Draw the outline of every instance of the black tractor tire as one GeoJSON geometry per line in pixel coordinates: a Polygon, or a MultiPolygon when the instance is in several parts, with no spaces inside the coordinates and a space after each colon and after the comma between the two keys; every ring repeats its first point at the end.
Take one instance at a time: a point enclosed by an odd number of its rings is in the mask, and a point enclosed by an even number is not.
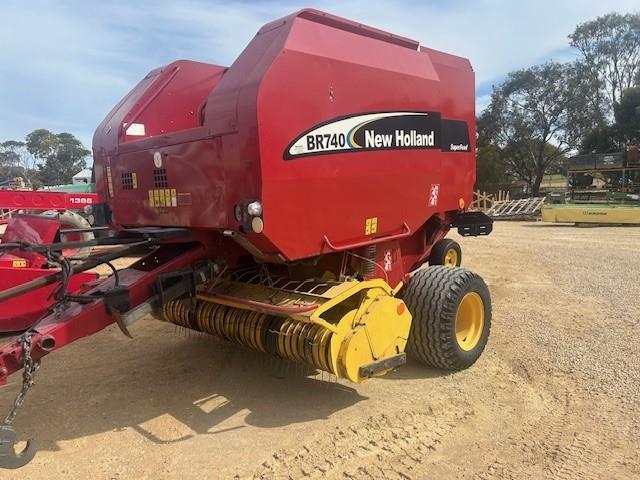
{"type": "Polygon", "coordinates": [[[429,265],[443,265],[451,268],[460,266],[462,259],[462,253],[460,245],[454,240],[445,238],[438,241],[433,247],[429,256],[429,265]]]}
{"type": "Polygon", "coordinates": [[[407,345],[407,353],[422,363],[446,370],[457,371],[470,367],[481,355],[488,340],[491,323],[491,302],[489,290],[480,276],[464,268],[450,268],[443,266],[434,266],[417,270],[405,289],[404,300],[413,318],[407,345]]]}

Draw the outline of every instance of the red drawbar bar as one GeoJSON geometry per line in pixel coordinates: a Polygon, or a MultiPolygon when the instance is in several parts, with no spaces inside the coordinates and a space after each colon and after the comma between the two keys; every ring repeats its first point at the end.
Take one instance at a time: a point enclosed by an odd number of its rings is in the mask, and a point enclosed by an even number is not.
{"type": "MultiPolygon", "coordinates": [[[[84,294],[88,296],[95,296],[95,300],[89,303],[69,303],[67,309],[59,313],[51,313],[31,329],[36,332],[33,341],[31,356],[36,361],[51,351],[58,349],[80,338],[94,334],[115,322],[115,318],[108,309],[101,294],[114,287],[114,279],[112,275],[84,294]]],[[[176,253],[175,246],[164,246],[141,259],[131,266],[119,272],[119,286],[127,289],[130,309],[134,308],[149,299],[152,294],[152,288],[160,274],[191,266],[205,258],[203,246],[195,246],[181,253],[176,253]]],[[[15,342],[0,347],[0,385],[5,384],[8,376],[22,368],[22,348],[15,342]]]]}

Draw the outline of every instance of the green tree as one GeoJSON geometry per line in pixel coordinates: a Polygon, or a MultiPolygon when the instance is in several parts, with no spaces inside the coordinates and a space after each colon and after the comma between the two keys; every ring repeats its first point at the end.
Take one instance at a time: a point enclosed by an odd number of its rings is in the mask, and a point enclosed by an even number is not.
{"type": "Polygon", "coordinates": [[[620,139],[624,141],[640,140],[640,87],[633,87],[624,90],[620,98],[620,102],[615,104],[614,108],[616,127],[620,139]]]}
{"type": "Polygon", "coordinates": [[[475,188],[488,192],[495,192],[500,189],[504,188],[513,182],[513,177],[509,174],[507,164],[504,159],[504,155],[502,149],[497,145],[493,143],[498,127],[495,117],[489,113],[488,109],[477,118],[477,136],[476,169],[476,181],[475,188]]]}
{"type": "Polygon", "coordinates": [[[587,132],[607,125],[610,108],[603,81],[596,75],[591,74],[589,67],[582,62],[578,61],[566,64],[567,70],[568,103],[567,107],[571,115],[572,121],[571,127],[575,135],[584,136],[587,132]]]}
{"type": "Polygon", "coordinates": [[[611,125],[595,128],[587,132],[583,137],[580,149],[581,153],[588,153],[592,152],[603,153],[616,152],[622,150],[627,142],[640,139],[640,87],[633,87],[623,91],[619,101],[614,106],[614,111],[615,123],[611,125]]]}
{"type": "Polygon", "coordinates": [[[24,143],[16,141],[10,140],[4,142],[0,142],[0,166],[19,166],[21,162],[20,148],[24,147],[24,143]]]}
{"type": "Polygon", "coordinates": [[[584,68],[584,72],[591,77],[600,81],[607,98],[607,113],[611,112],[614,106],[619,100],[623,91],[633,86],[640,77],[640,13],[622,15],[617,13],[610,13],[594,20],[583,23],[577,26],[573,33],[569,35],[570,45],[577,49],[582,57],[580,61],[584,68]]]}
{"type": "Polygon", "coordinates": [[[476,156],[477,160],[476,162],[477,168],[475,188],[483,191],[495,193],[497,190],[501,189],[513,182],[513,177],[508,174],[507,166],[503,158],[503,154],[500,148],[495,145],[486,145],[478,147],[476,156]]]}
{"type": "Polygon", "coordinates": [[[28,162],[26,159],[27,155],[24,142],[11,140],[0,142],[0,183],[6,184],[12,181],[17,177],[21,177],[26,180],[30,180],[34,172],[27,170],[26,166],[28,162]]]}
{"type": "Polygon", "coordinates": [[[528,184],[530,193],[537,196],[545,173],[561,162],[567,152],[576,147],[580,136],[579,124],[589,107],[584,96],[576,95],[576,85],[580,85],[580,80],[576,78],[577,70],[573,64],[563,64],[551,62],[510,73],[503,84],[494,88],[490,104],[482,116],[486,126],[478,137],[488,136],[483,141],[499,147],[508,173],[528,184]]]}
{"type": "Polygon", "coordinates": [[[90,151],[84,148],[81,142],[70,133],[55,134],[45,129],[37,129],[26,136],[26,147],[28,152],[41,162],[38,166],[40,180],[46,185],[70,183],[74,174],[86,167],[86,159],[90,155],[90,151]]]}
{"type": "Polygon", "coordinates": [[[580,147],[579,149],[580,153],[607,153],[619,151],[621,147],[618,136],[618,131],[615,125],[606,125],[586,131],[582,138],[580,147]]]}

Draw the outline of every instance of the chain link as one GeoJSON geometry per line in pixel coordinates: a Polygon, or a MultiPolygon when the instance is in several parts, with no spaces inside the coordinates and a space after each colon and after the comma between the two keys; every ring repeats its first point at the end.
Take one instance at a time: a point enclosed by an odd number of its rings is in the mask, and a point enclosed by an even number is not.
{"type": "Polygon", "coordinates": [[[40,365],[40,361],[34,361],[31,356],[32,338],[36,333],[33,331],[28,331],[18,337],[17,342],[22,348],[22,356],[24,367],[22,378],[22,383],[21,388],[14,401],[13,405],[4,420],[3,425],[10,426],[14,421],[18,410],[24,403],[25,397],[29,389],[34,383],[33,379],[40,365]]]}

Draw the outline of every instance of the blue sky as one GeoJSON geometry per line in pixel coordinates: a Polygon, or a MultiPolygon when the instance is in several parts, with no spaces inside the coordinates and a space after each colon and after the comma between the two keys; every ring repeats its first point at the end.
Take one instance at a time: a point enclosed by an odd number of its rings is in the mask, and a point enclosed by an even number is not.
{"type": "Polygon", "coordinates": [[[90,147],[93,130],[114,104],[123,96],[151,69],[179,58],[184,58],[226,65],[230,64],[262,24],[303,7],[311,6],[420,41],[424,45],[471,58],[477,76],[478,107],[485,106],[493,83],[498,83],[509,71],[548,60],[570,60],[574,54],[567,46],[567,36],[577,24],[611,11],[628,12],[639,10],[638,0],[522,1],[493,0],[408,1],[372,0],[299,2],[295,1],[143,0],[0,0],[0,140],[21,139],[34,128],[47,128],[56,132],[69,131],[90,147]]]}

